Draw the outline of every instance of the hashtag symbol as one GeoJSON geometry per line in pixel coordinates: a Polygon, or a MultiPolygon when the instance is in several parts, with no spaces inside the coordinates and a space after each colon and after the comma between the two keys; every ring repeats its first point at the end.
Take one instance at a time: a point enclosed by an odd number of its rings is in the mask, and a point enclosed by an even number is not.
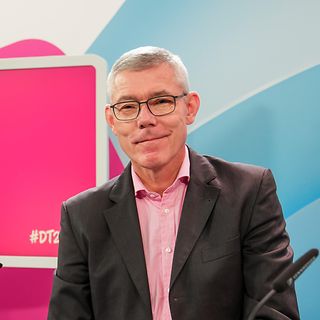
{"type": "Polygon", "coordinates": [[[32,230],[32,231],[29,237],[30,238],[30,242],[33,244],[37,243],[37,242],[39,238],[39,233],[37,229],[36,230],[32,230]]]}

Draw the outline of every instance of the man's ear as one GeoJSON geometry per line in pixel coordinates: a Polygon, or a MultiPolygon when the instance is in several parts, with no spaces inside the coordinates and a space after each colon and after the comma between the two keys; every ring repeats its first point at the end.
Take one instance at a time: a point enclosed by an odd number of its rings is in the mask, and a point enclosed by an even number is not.
{"type": "Polygon", "coordinates": [[[193,91],[191,91],[192,92],[189,92],[187,98],[186,96],[187,102],[187,107],[186,124],[189,125],[193,123],[195,119],[199,109],[200,105],[200,98],[198,93],[193,91]]]}
{"type": "Polygon", "coordinates": [[[107,122],[109,126],[112,130],[115,135],[116,133],[114,129],[114,116],[110,107],[110,104],[107,104],[105,108],[105,117],[107,122]]]}

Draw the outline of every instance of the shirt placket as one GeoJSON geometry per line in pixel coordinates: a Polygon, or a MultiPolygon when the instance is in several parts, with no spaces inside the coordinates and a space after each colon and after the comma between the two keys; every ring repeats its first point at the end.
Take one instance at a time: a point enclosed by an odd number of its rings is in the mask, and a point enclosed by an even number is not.
{"type": "Polygon", "coordinates": [[[170,200],[170,196],[169,192],[164,192],[161,203],[161,220],[160,218],[161,232],[162,266],[163,288],[163,292],[164,306],[162,319],[166,320],[171,319],[171,315],[168,302],[168,295],[170,283],[171,271],[174,251],[175,237],[175,230],[174,225],[175,221],[174,216],[174,205],[170,200]]]}

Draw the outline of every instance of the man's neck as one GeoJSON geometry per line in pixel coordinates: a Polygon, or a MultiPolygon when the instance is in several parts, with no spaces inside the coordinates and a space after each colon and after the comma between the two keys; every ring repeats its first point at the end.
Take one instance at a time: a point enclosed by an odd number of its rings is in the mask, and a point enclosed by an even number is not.
{"type": "Polygon", "coordinates": [[[137,166],[132,162],[133,169],[138,176],[145,187],[149,191],[158,193],[162,196],[163,192],[170,186],[172,185],[176,178],[178,174],[182,164],[184,160],[184,152],[182,156],[178,158],[180,159],[176,159],[175,163],[165,164],[167,165],[157,168],[145,168],[137,166]]]}
{"type": "Polygon", "coordinates": [[[158,193],[162,196],[163,192],[173,183],[176,178],[179,171],[179,168],[173,172],[168,172],[167,167],[166,169],[157,171],[145,169],[135,171],[136,173],[147,190],[158,193]]]}

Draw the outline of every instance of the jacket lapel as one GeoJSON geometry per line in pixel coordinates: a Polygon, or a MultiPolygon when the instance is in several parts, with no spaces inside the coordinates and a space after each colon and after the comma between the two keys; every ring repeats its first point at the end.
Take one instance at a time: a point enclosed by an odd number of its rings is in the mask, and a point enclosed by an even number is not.
{"type": "Polygon", "coordinates": [[[176,242],[172,268],[170,288],[172,286],[183,267],[195,244],[202,232],[210,215],[211,215],[220,191],[219,187],[215,180],[216,174],[211,164],[203,157],[190,150],[190,179],[184,203],[176,242]]]}
{"type": "Polygon", "coordinates": [[[105,210],[104,214],[111,232],[112,236],[133,281],[140,295],[147,307],[151,308],[149,289],[142,241],[136,206],[130,169],[130,165],[128,165],[122,175],[121,175],[110,193],[110,199],[114,202],[113,206],[105,210]]]}
{"type": "MultiPolygon", "coordinates": [[[[114,204],[104,212],[105,217],[116,245],[122,257],[130,275],[141,297],[148,308],[151,308],[150,296],[142,241],[136,206],[131,175],[131,167],[129,165],[118,179],[110,193],[110,198],[114,204]]],[[[220,191],[219,187],[215,180],[216,174],[211,164],[203,157],[190,150],[190,179],[183,207],[175,248],[171,277],[171,287],[181,271],[195,244],[202,232],[212,212],[220,191]]]]}

